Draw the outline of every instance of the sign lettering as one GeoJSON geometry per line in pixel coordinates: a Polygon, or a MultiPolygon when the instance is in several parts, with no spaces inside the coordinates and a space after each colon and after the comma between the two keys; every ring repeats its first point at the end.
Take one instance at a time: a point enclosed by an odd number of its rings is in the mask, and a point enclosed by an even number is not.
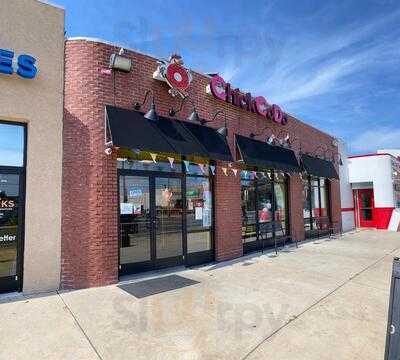
{"type": "Polygon", "coordinates": [[[218,99],[225,101],[243,109],[260,115],[266,117],[279,124],[283,125],[287,124],[287,118],[279,106],[275,104],[270,105],[263,96],[252,97],[251,93],[243,93],[238,89],[233,89],[230,83],[226,83],[223,78],[218,75],[212,77],[210,82],[206,89],[207,93],[211,94],[218,99]]]}
{"type": "MultiPolygon", "coordinates": [[[[36,59],[30,55],[24,54],[20,54],[17,59],[17,71],[16,71],[18,75],[24,78],[31,79],[35,77],[37,73],[37,69],[35,65],[36,59]]],[[[11,75],[14,73],[13,61],[14,57],[14,52],[10,50],[0,49],[0,73],[11,75]]]]}

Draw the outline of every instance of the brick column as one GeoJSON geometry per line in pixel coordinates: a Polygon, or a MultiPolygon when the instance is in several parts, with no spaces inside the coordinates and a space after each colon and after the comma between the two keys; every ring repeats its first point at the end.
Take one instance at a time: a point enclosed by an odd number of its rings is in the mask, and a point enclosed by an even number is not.
{"type": "Polygon", "coordinates": [[[290,229],[293,242],[296,238],[298,242],[305,239],[304,221],[303,214],[303,185],[301,177],[297,174],[290,176],[289,185],[289,203],[290,225],[290,229]]]}
{"type": "Polygon", "coordinates": [[[117,210],[118,198],[116,156],[106,156],[104,150],[104,103],[112,103],[112,78],[101,76],[100,67],[107,62],[109,55],[94,43],[76,42],[67,42],[65,50],[65,91],[63,133],[63,176],[62,199],[62,248],[61,288],[80,288],[107,285],[118,281],[118,225],[117,210]]]}
{"type": "Polygon", "coordinates": [[[243,252],[242,238],[241,233],[242,231],[241,226],[242,222],[241,207],[241,191],[240,176],[239,171],[236,177],[231,171],[227,177],[222,171],[221,166],[228,167],[227,163],[219,162],[217,164],[216,173],[214,178],[215,214],[215,256],[217,261],[221,261],[242,256],[243,252]]]}
{"type": "Polygon", "coordinates": [[[329,182],[330,192],[330,207],[331,221],[338,224],[339,228],[341,228],[341,209],[340,188],[340,184],[339,180],[333,180],[329,182]]]}

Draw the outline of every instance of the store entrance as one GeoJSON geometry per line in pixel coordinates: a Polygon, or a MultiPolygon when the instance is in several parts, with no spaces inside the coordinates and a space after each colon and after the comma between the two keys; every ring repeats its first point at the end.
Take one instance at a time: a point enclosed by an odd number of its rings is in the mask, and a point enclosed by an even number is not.
{"type": "Polygon", "coordinates": [[[373,189],[359,189],[358,192],[358,205],[359,227],[376,227],[376,220],[374,217],[374,196],[373,189]]]}
{"type": "Polygon", "coordinates": [[[184,263],[183,234],[183,214],[182,181],[180,175],[166,175],[158,176],[153,174],[149,175],[121,175],[119,177],[120,187],[120,274],[134,273],[148,270],[180,265],[184,263]]]}
{"type": "Polygon", "coordinates": [[[21,277],[20,273],[21,263],[20,257],[22,252],[21,248],[23,235],[23,205],[22,176],[19,170],[0,170],[0,293],[9,292],[20,290],[21,284],[21,277]]]}

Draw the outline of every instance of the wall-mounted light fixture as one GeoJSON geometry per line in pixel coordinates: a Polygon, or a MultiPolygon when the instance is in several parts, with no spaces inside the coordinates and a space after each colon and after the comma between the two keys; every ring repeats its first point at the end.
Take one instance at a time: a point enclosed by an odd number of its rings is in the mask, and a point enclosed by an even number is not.
{"type": "Polygon", "coordinates": [[[276,138],[277,138],[277,142],[280,146],[285,147],[289,147],[289,143],[290,137],[289,132],[288,134],[285,130],[281,130],[278,134],[276,138]],[[284,137],[281,137],[281,135],[284,135],[284,137]]]}
{"type": "Polygon", "coordinates": [[[151,106],[147,113],[143,116],[149,120],[154,121],[158,121],[158,113],[157,115],[154,99],[154,94],[151,90],[147,90],[145,94],[145,95],[144,99],[142,103],[136,102],[134,105],[134,109],[136,110],[140,110],[141,108],[146,102],[149,94],[151,94],[152,99],[151,106]]]}
{"type": "Polygon", "coordinates": [[[335,153],[332,149],[328,149],[325,151],[325,155],[324,158],[327,159],[329,159],[328,158],[326,154],[328,152],[332,153],[331,154],[331,162],[332,160],[335,164],[339,164],[341,167],[343,164],[343,162],[340,154],[339,153],[335,153]]]}
{"type": "Polygon", "coordinates": [[[122,47],[117,55],[116,53],[111,54],[109,63],[109,67],[112,69],[117,70],[124,72],[130,72],[131,70],[132,65],[132,61],[129,57],[123,56],[124,50],[122,47]]]}
{"type": "Polygon", "coordinates": [[[200,121],[202,125],[215,121],[216,117],[221,114],[225,115],[224,116],[224,126],[218,129],[217,130],[218,133],[224,137],[227,137],[228,135],[227,120],[226,113],[222,110],[220,110],[216,112],[211,120],[207,120],[201,119],[200,121]]]}
{"type": "Polygon", "coordinates": [[[326,157],[326,152],[328,151],[328,147],[324,144],[321,144],[317,146],[310,154],[310,155],[317,156],[318,158],[317,151],[320,149],[324,150],[323,151],[321,156],[325,159],[326,157]]]}
{"type": "Polygon", "coordinates": [[[250,132],[249,137],[253,139],[254,138],[261,135],[266,131],[264,130],[269,130],[271,131],[271,135],[267,137],[265,141],[270,145],[275,145],[275,141],[276,137],[273,132],[271,128],[268,126],[265,127],[257,133],[250,132]]]}
{"type": "Polygon", "coordinates": [[[187,101],[189,101],[192,105],[192,111],[190,115],[188,116],[187,120],[191,122],[199,123],[203,123],[202,122],[198,113],[197,112],[194,102],[186,96],[182,100],[180,106],[178,110],[176,110],[172,108],[169,110],[169,114],[172,118],[173,117],[182,110],[184,102],[187,101]]]}

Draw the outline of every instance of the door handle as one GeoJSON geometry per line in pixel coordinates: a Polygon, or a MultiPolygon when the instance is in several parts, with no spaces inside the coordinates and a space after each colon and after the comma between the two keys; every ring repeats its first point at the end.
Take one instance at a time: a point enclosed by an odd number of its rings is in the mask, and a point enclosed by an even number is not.
{"type": "Polygon", "coordinates": [[[396,329],[394,325],[392,325],[394,324],[390,325],[390,335],[394,335],[396,331],[396,329]]]}

